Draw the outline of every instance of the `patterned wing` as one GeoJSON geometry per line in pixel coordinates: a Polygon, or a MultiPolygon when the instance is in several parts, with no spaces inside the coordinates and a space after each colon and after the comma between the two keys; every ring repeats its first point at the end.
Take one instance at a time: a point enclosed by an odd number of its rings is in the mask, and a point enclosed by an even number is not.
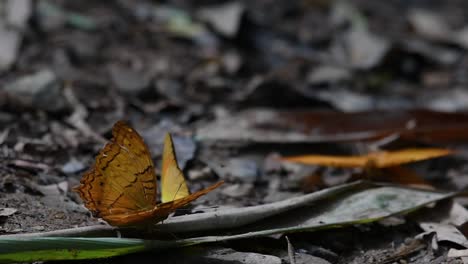
{"type": "Polygon", "coordinates": [[[137,226],[141,225],[154,224],[163,220],[167,218],[169,214],[175,211],[175,210],[188,204],[194,200],[220,186],[224,182],[219,182],[207,188],[182,198],[165,203],[157,204],[154,208],[146,210],[138,211],[131,213],[127,213],[108,215],[103,217],[108,223],[114,226],[137,226]]]}
{"type": "Polygon", "coordinates": [[[186,197],[190,194],[182,172],[178,166],[175,153],[173,142],[171,135],[168,132],[165,137],[164,146],[162,165],[161,176],[161,200],[163,203],[168,202],[186,197]]]}
{"type": "Polygon", "coordinates": [[[102,194],[96,205],[102,216],[111,214],[126,213],[151,208],[156,205],[157,188],[153,162],[147,147],[140,135],[133,129],[123,122],[119,121],[113,126],[113,137],[109,143],[102,149],[96,159],[96,172],[104,176],[103,181],[98,183],[102,186],[102,194]]]}
{"type": "Polygon", "coordinates": [[[174,148],[171,136],[168,133],[165,138],[161,181],[162,203],[156,205],[152,208],[129,212],[118,212],[103,216],[103,219],[107,221],[110,224],[116,226],[135,226],[153,224],[165,219],[175,210],[188,204],[201,196],[206,194],[221,185],[224,182],[220,182],[200,191],[191,194],[190,195],[182,173],[177,164],[174,148]]]}
{"type": "Polygon", "coordinates": [[[103,175],[98,172],[94,166],[85,173],[80,181],[80,185],[74,188],[74,191],[78,192],[86,207],[95,215],[99,215],[98,202],[101,198],[102,192],[102,185],[98,184],[104,180],[103,175]]]}

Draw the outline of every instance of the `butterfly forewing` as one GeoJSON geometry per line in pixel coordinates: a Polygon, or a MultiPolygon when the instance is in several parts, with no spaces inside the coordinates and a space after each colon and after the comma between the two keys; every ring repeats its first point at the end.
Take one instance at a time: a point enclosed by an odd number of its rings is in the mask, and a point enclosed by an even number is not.
{"type": "Polygon", "coordinates": [[[162,166],[161,179],[161,200],[163,203],[179,199],[185,197],[189,195],[189,191],[182,172],[178,166],[175,153],[173,141],[171,136],[168,132],[165,137],[164,146],[162,166]]]}

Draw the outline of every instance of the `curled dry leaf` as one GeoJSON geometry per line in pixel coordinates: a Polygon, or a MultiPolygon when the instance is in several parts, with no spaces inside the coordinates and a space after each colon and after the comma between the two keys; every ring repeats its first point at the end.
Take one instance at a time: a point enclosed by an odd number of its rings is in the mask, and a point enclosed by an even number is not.
{"type": "MultiPolygon", "coordinates": [[[[353,175],[353,179],[370,179],[378,181],[387,181],[402,184],[427,188],[432,188],[431,185],[415,172],[402,166],[404,164],[440,157],[452,154],[453,150],[434,148],[428,148],[424,149],[407,149],[396,151],[385,151],[373,152],[366,155],[352,156],[309,155],[286,157],[281,159],[284,161],[342,168],[362,168],[363,172],[353,175]]],[[[320,187],[312,181],[304,181],[303,189],[314,189],[320,187]]]]}
{"type": "Polygon", "coordinates": [[[346,168],[363,168],[367,166],[371,166],[375,168],[386,168],[395,166],[444,156],[453,154],[452,150],[436,148],[427,148],[425,149],[407,149],[396,151],[385,151],[373,152],[365,155],[355,156],[342,156],[320,155],[309,155],[285,157],[281,159],[287,161],[308,164],[346,168]]]}

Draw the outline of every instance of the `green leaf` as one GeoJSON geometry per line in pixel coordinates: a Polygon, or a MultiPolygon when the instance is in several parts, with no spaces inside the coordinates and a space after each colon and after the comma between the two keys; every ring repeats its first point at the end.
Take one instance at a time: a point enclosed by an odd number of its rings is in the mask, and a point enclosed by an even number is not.
{"type": "Polygon", "coordinates": [[[138,239],[108,238],[59,238],[52,237],[26,238],[22,239],[4,238],[0,237],[0,263],[25,262],[29,262],[47,260],[61,260],[102,258],[126,254],[141,251],[145,248],[144,244],[144,240],[138,239]]]}

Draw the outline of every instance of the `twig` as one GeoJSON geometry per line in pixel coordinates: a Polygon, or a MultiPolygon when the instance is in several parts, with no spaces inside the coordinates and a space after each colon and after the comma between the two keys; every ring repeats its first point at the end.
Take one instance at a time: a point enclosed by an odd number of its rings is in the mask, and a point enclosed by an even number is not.
{"type": "Polygon", "coordinates": [[[295,254],[295,250],[292,244],[291,244],[289,239],[288,236],[285,236],[287,242],[288,254],[290,262],[290,264],[296,264],[295,254]]]}
{"type": "Polygon", "coordinates": [[[11,238],[19,238],[42,237],[117,237],[118,235],[117,231],[118,229],[114,227],[106,225],[96,225],[92,226],[89,226],[57,230],[45,232],[33,233],[3,235],[0,237],[11,238]]]}
{"type": "MultiPolygon", "coordinates": [[[[232,208],[222,209],[217,211],[174,217],[168,219],[162,223],[155,225],[153,231],[158,234],[192,233],[222,230],[227,230],[246,226],[250,224],[258,223],[265,219],[277,215],[283,214],[292,210],[309,206],[314,205],[320,206],[320,203],[327,203],[326,200],[337,195],[353,190],[358,191],[366,189],[373,189],[380,186],[393,186],[390,184],[378,184],[360,181],[326,189],[306,195],[268,204],[239,208],[232,208]]],[[[297,227],[279,226],[271,226],[263,230],[235,235],[208,237],[205,239],[216,239],[230,240],[253,236],[261,236],[300,230],[304,231],[312,228],[324,228],[327,226],[336,226],[338,223],[325,223],[319,220],[318,224],[312,223],[312,227],[307,224],[301,224],[297,227]]],[[[51,234],[58,236],[103,236],[104,232],[111,232],[112,237],[117,229],[109,226],[96,226],[92,227],[70,229],[44,233],[26,234],[28,237],[39,236],[47,236],[51,234]]],[[[426,201],[418,206],[420,207],[439,200],[452,197],[458,193],[441,193],[439,195],[426,201]]],[[[130,228],[125,229],[119,229],[125,236],[138,234],[138,230],[130,228]]],[[[364,219],[351,220],[347,219],[344,224],[357,223],[361,223],[364,219]]],[[[415,208],[408,208],[399,213],[404,213],[415,208]]],[[[371,218],[374,220],[379,220],[386,216],[371,218]]],[[[409,191],[417,188],[412,188],[404,187],[409,191]]],[[[426,190],[419,189],[419,191],[430,192],[426,190]]],[[[299,218],[304,217],[303,212],[299,218]]],[[[22,234],[13,236],[20,237],[22,234]]],[[[296,219],[300,222],[304,220],[296,219]]],[[[430,191],[432,193],[436,191],[430,191]]]]}
{"type": "MultiPolygon", "coordinates": [[[[243,208],[230,208],[212,212],[186,215],[170,218],[155,226],[155,231],[163,233],[172,233],[199,232],[240,227],[249,224],[253,223],[271,216],[312,204],[331,195],[340,193],[351,189],[365,186],[370,183],[364,182],[355,182],[348,184],[330,188],[306,195],[298,197],[294,197],[283,201],[262,205],[254,206],[243,208]]],[[[94,226],[66,229],[48,232],[8,235],[14,237],[40,237],[52,235],[55,236],[100,236],[106,234],[110,234],[115,237],[117,228],[101,225],[94,226]]],[[[127,231],[129,230],[119,229],[121,231],[127,231]]]]}
{"type": "Polygon", "coordinates": [[[48,165],[43,163],[36,162],[33,162],[25,160],[16,159],[9,162],[10,164],[19,168],[27,169],[29,170],[33,170],[50,171],[51,169],[52,168],[48,165]]]}
{"type": "Polygon", "coordinates": [[[0,133],[0,145],[2,145],[6,140],[9,134],[10,130],[10,128],[6,128],[3,132],[0,133]]]}

